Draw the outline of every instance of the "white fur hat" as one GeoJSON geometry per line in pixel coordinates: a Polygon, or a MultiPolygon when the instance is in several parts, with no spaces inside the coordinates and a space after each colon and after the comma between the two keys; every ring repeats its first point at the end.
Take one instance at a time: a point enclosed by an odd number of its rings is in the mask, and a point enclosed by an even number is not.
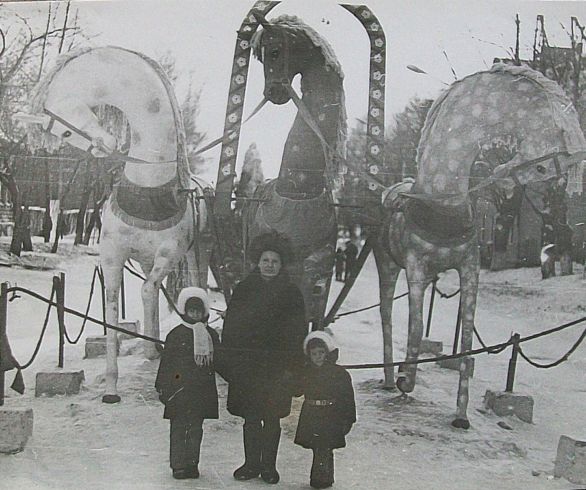
{"type": "Polygon", "coordinates": [[[185,306],[187,301],[192,298],[197,298],[201,300],[203,304],[204,308],[204,314],[209,316],[209,301],[207,293],[204,289],[197,287],[188,287],[181,290],[177,302],[177,310],[181,315],[185,315],[185,306]]]}
{"type": "Polygon", "coordinates": [[[331,352],[336,349],[335,341],[332,336],[328,333],[324,331],[313,331],[307,335],[304,341],[303,346],[304,354],[308,355],[307,347],[310,340],[314,339],[318,339],[324,342],[328,351],[331,352]]]}

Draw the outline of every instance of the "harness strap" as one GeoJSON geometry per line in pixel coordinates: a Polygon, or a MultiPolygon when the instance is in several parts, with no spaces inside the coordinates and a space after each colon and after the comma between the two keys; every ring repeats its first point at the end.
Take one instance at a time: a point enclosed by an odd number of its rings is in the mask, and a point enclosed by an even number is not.
{"type": "Polygon", "coordinates": [[[346,165],[354,171],[360,174],[363,179],[374,184],[379,188],[386,189],[386,187],[378,180],[371,175],[362,171],[359,167],[352,162],[350,162],[339,152],[332,148],[326,140],[312,115],[289,82],[285,86],[290,96],[304,120],[320,140],[324,149],[324,153],[326,156],[326,162],[330,161],[328,160],[326,151],[328,151],[335,155],[346,165]]]}

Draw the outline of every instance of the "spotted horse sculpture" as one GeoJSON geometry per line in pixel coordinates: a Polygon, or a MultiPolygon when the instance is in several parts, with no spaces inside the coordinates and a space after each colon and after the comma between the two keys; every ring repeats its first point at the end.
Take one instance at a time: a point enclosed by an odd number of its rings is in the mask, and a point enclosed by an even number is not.
{"type": "MultiPolygon", "coordinates": [[[[471,196],[492,185],[511,190],[515,186],[558,176],[586,157],[586,144],[574,107],[558,85],[530,68],[496,64],[490,70],[476,73],[452,84],[434,103],[427,116],[417,154],[418,174],[414,183],[402,182],[384,193],[384,225],[374,248],[381,284],[381,310],[383,329],[385,363],[393,364],[391,317],[396,280],[401,269],[405,269],[409,290],[409,319],[406,363],[399,367],[396,385],[404,393],[412,392],[415,386],[417,366],[411,362],[418,360],[423,330],[423,304],[425,290],[438,274],[450,269],[456,269],[460,276],[461,353],[472,349],[479,274],[479,250],[471,196]],[[481,159],[484,151],[506,140],[515,152],[505,152],[511,159],[489,165],[481,159]]],[[[460,363],[456,416],[452,423],[454,427],[467,429],[470,425],[467,415],[472,359],[463,356],[460,363]]],[[[394,388],[394,372],[392,368],[386,370],[386,387],[394,388]]]]}

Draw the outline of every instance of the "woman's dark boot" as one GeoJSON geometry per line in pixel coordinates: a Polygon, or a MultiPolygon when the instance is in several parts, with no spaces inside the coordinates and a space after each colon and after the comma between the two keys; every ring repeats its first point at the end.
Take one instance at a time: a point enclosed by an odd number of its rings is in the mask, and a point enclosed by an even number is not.
{"type": "Polygon", "coordinates": [[[276,469],[276,462],[279,444],[280,440],[281,430],[279,426],[275,427],[265,427],[263,431],[262,458],[261,467],[262,469],[261,476],[264,481],[271,484],[275,484],[279,482],[280,476],[276,469]]]}
{"type": "Polygon", "coordinates": [[[245,422],[243,429],[243,434],[245,457],[245,462],[246,463],[233,472],[234,479],[242,481],[249,480],[257,477],[260,475],[261,467],[262,427],[260,421],[257,423],[251,423],[245,422]]]}

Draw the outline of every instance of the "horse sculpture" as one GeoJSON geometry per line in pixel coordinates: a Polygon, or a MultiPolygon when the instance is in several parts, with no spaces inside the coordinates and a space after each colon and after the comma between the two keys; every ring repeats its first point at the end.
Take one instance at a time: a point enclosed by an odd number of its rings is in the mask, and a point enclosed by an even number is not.
{"type": "MultiPolygon", "coordinates": [[[[183,124],[171,84],[163,70],[156,62],[138,53],[115,47],[102,47],[83,51],[64,58],[45,78],[39,86],[32,105],[35,112],[42,114],[45,120],[41,137],[43,146],[58,145],[62,141],[104,157],[118,153],[118,158],[124,162],[123,172],[103,210],[103,226],[99,250],[106,288],[106,321],[115,326],[118,322],[118,297],[125,263],[131,258],[139,263],[146,277],[141,292],[144,310],[144,334],[159,339],[159,288],[166,277],[186,256],[191,284],[205,285],[207,276],[207,248],[201,242],[207,219],[205,202],[188,196],[202,191],[202,186],[190,176],[186,151],[183,124]],[[117,140],[101,126],[92,109],[104,105],[115,106],[127,118],[130,131],[130,145],[127,157],[116,152],[117,140]]],[[[117,364],[118,341],[116,331],[109,329],[107,335],[107,359],[105,403],[114,403],[121,400],[117,392],[118,369],[117,364]]],[[[145,344],[145,355],[154,359],[158,354],[152,342],[145,344]]]]}
{"type": "MultiPolygon", "coordinates": [[[[462,325],[461,351],[469,351],[472,347],[479,272],[479,250],[470,195],[491,184],[511,190],[516,185],[545,180],[559,175],[586,157],[586,143],[572,104],[557,84],[529,68],[498,64],[488,71],[476,73],[456,82],[435,101],[427,117],[418,150],[418,174],[415,183],[400,183],[385,194],[385,222],[374,250],[380,277],[385,363],[393,363],[391,312],[396,279],[401,269],[405,269],[409,288],[409,325],[406,361],[414,361],[418,359],[423,330],[423,303],[425,290],[438,273],[455,268],[460,275],[460,310],[462,325]],[[483,152],[495,146],[505,144],[516,151],[503,153],[513,157],[508,161],[488,163],[482,159],[483,152]],[[484,181],[473,177],[485,175],[484,181]]],[[[471,358],[464,357],[461,361],[456,417],[452,423],[454,427],[467,429],[470,425],[467,416],[469,378],[471,374],[471,358]]],[[[400,366],[396,386],[405,394],[415,389],[416,365],[407,363],[400,366]]],[[[392,367],[385,370],[386,388],[394,387],[394,373],[392,367]]]]}
{"type": "Polygon", "coordinates": [[[289,240],[293,253],[293,259],[287,270],[304,295],[307,320],[318,329],[323,317],[331,281],[337,230],[336,216],[332,194],[335,184],[333,177],[337,172],[337,155],[343,154],[346,135],[346,119],[342,70],[330,46],[319,34],[296,17],[283,15],[270,22],[261,22],[263,28],[256,33],[252,41],[254,53],[264,65],[265,86],[263,95],[274,104],[285,104],[293,98],[299,108],[286,142],[278,178],[257,186],[253,200],[243,212],[243,227],[245,248],[249,247],[255,237],[268,232],[277,232],[289,240]],[[303,95],[300,101],[290,85],[297,74],[301,74],[301,90],[303,95]],[[318,127],[311,128],[312,120],[318,127]]]}

